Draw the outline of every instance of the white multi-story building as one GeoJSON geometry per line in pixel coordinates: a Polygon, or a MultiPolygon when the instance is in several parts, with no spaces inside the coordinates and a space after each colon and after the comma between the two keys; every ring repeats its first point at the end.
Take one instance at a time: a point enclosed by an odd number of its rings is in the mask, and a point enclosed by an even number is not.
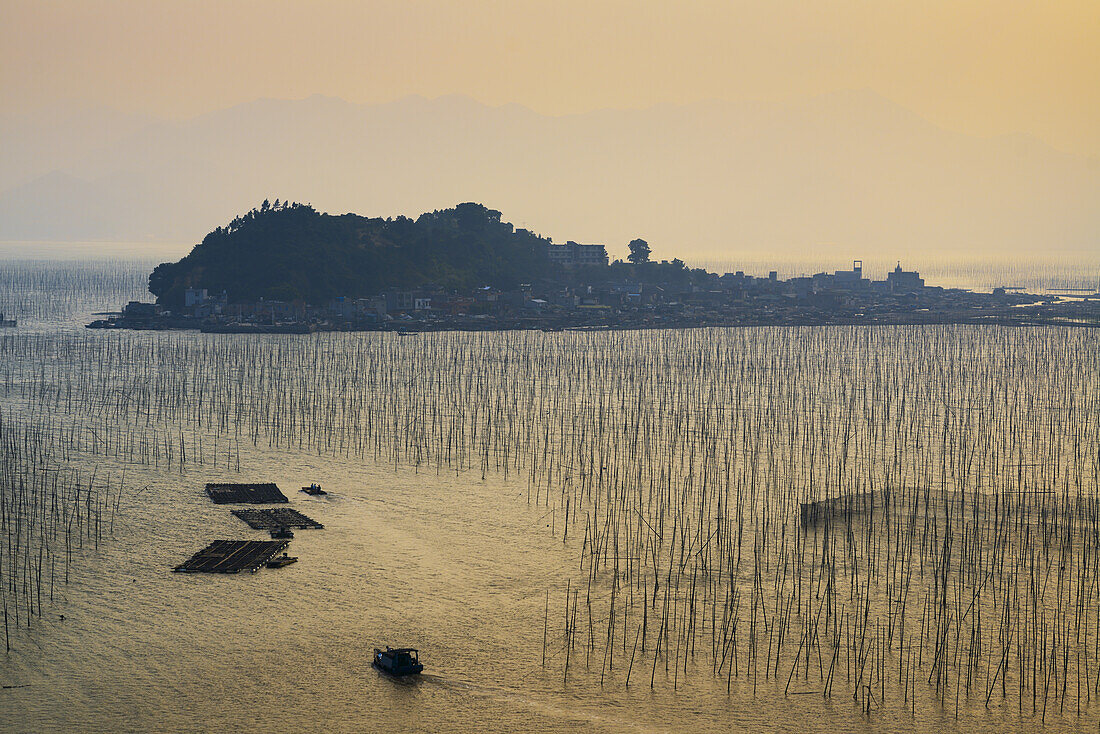
{"type": "Polygon", "coordinates": [[[185,307],[189,308],[204,304],[208,299],[208,289],[202,288],[203,289],[189,288],[185,290],[185,307]]]}

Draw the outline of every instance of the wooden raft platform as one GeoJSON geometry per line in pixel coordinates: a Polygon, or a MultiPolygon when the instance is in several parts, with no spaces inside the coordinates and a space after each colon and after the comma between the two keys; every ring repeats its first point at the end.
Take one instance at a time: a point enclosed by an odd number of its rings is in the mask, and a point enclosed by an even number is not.
{"type": "Polygon", "coordinates": [[[266,541],[250,541],[216,540],[183,563],[173,568],[175,572],[234,573],[247,570],[254,572],[265,565],[269,560],[282,551],[290,544],[287,540],[266,541]]]}
{"type": "Polygon", "coordinates": [[[208,483],[204,489],[214,503],[219,504],[245,503],[250,504],[264,504],[287,503],[288,499],[274,483],[208,483]]]}
{"type": "Polygon", "coordinates": [[[279,528],[323,529],[323,525],[294,509],[290,508],[273,508],[269,509],[251,509],[231,510],[233,514],[254,529],[263,530],[271,530],[279,528]]]}

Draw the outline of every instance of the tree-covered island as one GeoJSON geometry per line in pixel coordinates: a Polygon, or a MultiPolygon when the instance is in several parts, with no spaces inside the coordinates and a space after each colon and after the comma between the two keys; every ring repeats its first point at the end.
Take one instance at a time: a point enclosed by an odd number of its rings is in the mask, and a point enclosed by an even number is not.
{"type": "Polygon", "coordinates": [[[156,304],[132,302],[120,314],[89,324],[94,328],[185,328],[232,332],[260,331],[497,329],[518,328],[638,328],[777,324],[898,323],[1056,323],[1100,325],[1100,297],[1069,300],[1008,292],[978,293],[927,286],[917,273],[897,268],[881,282],[865,278],[859,260],[850,269],[780,280],[775,272],[759,278],[741,272],[718,274],[688,267],[679,259],[652,261],[650,244],[640,237],[628,243],[629,258],[610,262],[604,245],[563,244],[503,221],[500,212],[472,202],[416,217],[370,218],[352,214],[328,215],[307,205],[277,202],[258,207],[211,232],[182,260],[157,266],[148,279],[156,304]]]}

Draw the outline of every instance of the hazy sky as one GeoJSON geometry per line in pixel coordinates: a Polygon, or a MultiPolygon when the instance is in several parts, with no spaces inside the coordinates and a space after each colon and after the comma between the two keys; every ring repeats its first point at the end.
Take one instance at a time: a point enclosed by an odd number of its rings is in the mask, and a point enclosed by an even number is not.
{"type": "Polygon", "coordinates": [[[465,94],[490,104],[518,103],[551,115],[611,107],[633,108],[706,99],[785,99],[842,89],[871,88],[943,126],[976,135],[1028,132],[1065,151],[1100,157],[1100,0],[925,0],[690,2],[568,0],[491,2],[486,0],[443,2],[363,0],[359,2],[191,0],[157,1],[0,0],[0,105],[8,114],[75,102],[181,118],[261,97],[294,98],[320,93],[358,102],[383,102],[407,95],[465,94]]]}

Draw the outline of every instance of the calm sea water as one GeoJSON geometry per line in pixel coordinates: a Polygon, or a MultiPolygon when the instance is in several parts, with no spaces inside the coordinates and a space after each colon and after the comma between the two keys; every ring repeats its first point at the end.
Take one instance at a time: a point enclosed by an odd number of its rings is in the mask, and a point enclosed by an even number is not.
{"type": "MultiPolygon", "coordinates": [[[[725,680],[701,660],[680,674],[635,670],[627,687],[621,660],[614,675],[602,676],[602,662],[575,650],[568,678],[563,673],[561,619],[565,584],[576,580],[585,537],[562,538],[558,517],[528,501],[530,481],[523,471],[481,470],[475,460],[464,467],[420,466],[334,451],[238,437],[235,450],[183,465],[149,466],[130,457],[76,452],[66,462],[124,479],[126,491],[113,532],[100,549],[83,552],[68,586],[59,586],[41,621],[13,636],[13,650],[2,659],[0,693],[0,727],[7,731],[671,731],[810,731],[988,731],[1096,728],[1100,710],[1052,710],[1041,720],[1012,701],[984,705],[979,694],[958,709],[924,704],[912,710],[893,694],[869,715],[844,694],[824,701],[813,679],[785,691],[784,681],[725,680]],[[263,539],[202,494],[205,481],[276,481],[298,509],[326,525],[323,531],[297,531],[290,551],[302,560],[284,569],[229,576],[173,574],[169,569],[215,538],[263,539]],[[370,668],[372,647],[386,644],[419,646],[427,672],[416,682],[395,682],[370,668]],[[332,494],[312,499],[295,490],[318,481],[332,494]]],[[[70,333],[72,339],[113,339],[119,344],[182,344],[186,353],[225,341],[198,334],[97,334],[81,330],[90,313],[140,293],[140,266],[118,261],[73,277],[73,265],[7,269],[12,276],[0,300],[22,304],[23,325],[1,339],[39,341],[70,333]]],[[[262,339],[297,357],[355,344],[336,334],[262,339]]],[[[16,384],[8,384],[0,408],[8,420],[54,425],[57,417],[35,413],[16,384]]],[[[110,371],[125,386],[128,373],[143,374],[122,346],[110,371]]],[[[255,373],[233,375],[244,392],[263,383],[255,373]]],[[[69,419],[94,423],[93,407],[79,405],[69,419]]],[[[201,415],[179,420],[179,432],[196,431],[201,415]]],[[[131,426],[113,427],[131,433],[153,430],[135,417],[131,426]]],[[[615,389],[597,381],[593,395],[615,389]]],[[[120,400],[122,388],[99,408],[120,400]]],[[[1096,338],[1077,336],[1092,349],[1096,338]]]]}

